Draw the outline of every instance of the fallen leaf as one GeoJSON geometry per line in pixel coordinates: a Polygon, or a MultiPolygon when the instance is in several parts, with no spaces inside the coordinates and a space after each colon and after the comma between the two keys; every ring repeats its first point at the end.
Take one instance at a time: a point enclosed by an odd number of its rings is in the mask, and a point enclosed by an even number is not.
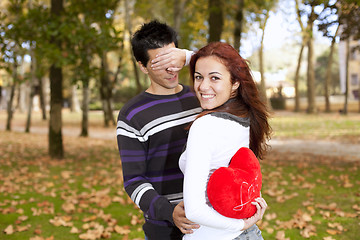
{"type": "Polygon", "coordinates": [[[131,232],[128,228],[128,227],[125,226],[123,227],[117,225],[114,227],[114,231],[119,234],[126,235],[130,233],[131,232]]]}
{"type": "Polygon", "coordinates": [[[4,231],[5,234],[10,235],[14,233],[14,229],[12,225],[10,225],[6,227],[4,231]]]}
{"type": "Polygon", "coordinates": [[[72,173],[71,171],[62,171],[61,174],[62,178],[67,179],[69,179],[71,177],[72,173]]]}
{"type": "Polygon", "coordinates": [[[72,227],[70,231],[70,233],[76,234],[81,232],[77,229],[79,228],[73,227],[72,227]]]}
{"type": "Polygon", "coordinates": [[[17,224],[16,229],[17,232],[21,232],[29,230],[29,229],[31,226],[32,225],[28,224],[25,226],[18,226],[17,224]]]}
{"type": "Polygon", "coordinates": [[[62,204],[62,209],[67,213],[71,213],[75,211],[76,209],[74,204],[70,202],[64,202],[66,203],[62,204]]]}
{"type": "Polygon", "coordinates": [[[341,231],[334,229],[327,229],[326,232],[332,235],[336,235],[341,233],[341,231]]]}
{"type": "Polygon", "coordinates": [[[278,231],[276,235],[276,240],[290,240],[290,238],[286,238],[285,236],[285,232],[283,231],[278,231]]]}

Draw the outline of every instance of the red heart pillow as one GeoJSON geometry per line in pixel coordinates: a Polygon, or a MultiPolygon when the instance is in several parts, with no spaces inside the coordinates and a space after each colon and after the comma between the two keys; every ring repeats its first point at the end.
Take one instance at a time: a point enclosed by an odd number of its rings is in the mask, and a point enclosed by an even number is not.
{"type": "Polygon", "coordinates": [[[232,158],[229,167],[222,167],[216,170],[210,177],[207,187],[207,193],[209,201],[215,210],[224,216],[239,219],[248,218],[254,215],[257,210],[255,206],[251,204],[255,198],[260,197],[260,193],[262,185],[262,176],[259,162],[253,152],[249,148],[241,147],[232,158]]]}

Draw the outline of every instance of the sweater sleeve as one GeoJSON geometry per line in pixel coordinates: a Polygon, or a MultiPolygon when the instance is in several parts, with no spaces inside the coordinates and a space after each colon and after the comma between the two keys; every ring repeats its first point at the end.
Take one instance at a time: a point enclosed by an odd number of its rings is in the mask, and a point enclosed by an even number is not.
{"type": "Polygon", "coordinates": [[[194,122],[190,129],[185,155],[186,161],[185,167],[184,190],[184,196],[185,212],[188,219],[201,225],[215,228],[224,229],[231,231],[241,231],[244,226],[244,221],[241,219],[235,219],[226,217],[220,214],[211,207],[206,204],[206,197],[205,197],[208,178],[210,170],[210,164],[212,156],[212,151],[216,150],[217,141],[214,137],[214,131],[222,131],[223,126],[217,126],[215,127],[211,124],[203,116],[194,122]]]}
{"type": "Polygon", "coordinates": [[[192,55],[196,54],[195,53],[195,52],[189,50],[183,49],[185,50],[186,58],[184,66],[188,66],[190,62],[192,55]]]}
{"type": "Polygon", "coordinates": [[[173,214],[174,207],[168,200],[166,197],[162,196],[156,191],[151,183],[147,180],[146,173],[146,158],[148,150],[146,141],[138,130],[130,125],[130,123],[123,117],[119,114],[117,126],[117,140],[122,166],[125,190],[136,205],[144,212],[144,217],[155,220],[166,220],[173,223],[172,212],[173,214]]]}

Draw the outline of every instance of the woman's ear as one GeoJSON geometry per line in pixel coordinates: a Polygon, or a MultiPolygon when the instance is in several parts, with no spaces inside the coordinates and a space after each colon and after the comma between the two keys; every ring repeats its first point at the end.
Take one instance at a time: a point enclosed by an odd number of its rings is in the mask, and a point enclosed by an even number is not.
{"type": "Polygon", "coordinates": [[[139,66],[142,72],[146,74],[148,74],[148,71],[146,67],[139,61],[138,62],[139,66]]]}
{"type": "Polygon", "coordinates": [[[237,81],[232,85],[232,91],[236,91],[239,87],[240,83],[241,82],[237,81]]]}

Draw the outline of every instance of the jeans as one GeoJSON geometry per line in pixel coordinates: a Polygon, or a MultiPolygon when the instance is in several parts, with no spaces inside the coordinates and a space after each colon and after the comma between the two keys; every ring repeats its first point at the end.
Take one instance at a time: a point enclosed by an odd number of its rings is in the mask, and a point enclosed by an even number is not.
{"type": "Polygon", "coordinates": [[[261,232],[257,225],[256,224],[251,227],[243,232],[241,232],[243,233],[234,239],[235,240],[264,240],[261,234],[261,232]]]}

